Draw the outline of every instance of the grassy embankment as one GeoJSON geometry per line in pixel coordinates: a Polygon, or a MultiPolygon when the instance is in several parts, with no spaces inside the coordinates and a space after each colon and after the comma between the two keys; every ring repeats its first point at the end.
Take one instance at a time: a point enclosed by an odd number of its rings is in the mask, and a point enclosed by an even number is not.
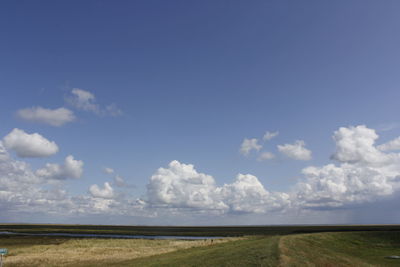
{"type": "Polygon", "coordinates": [[[400,260],[384,258],[387,256],[394,255],[400,255],[400,232],[354,232],[350,233],[319,233],[283,236],[280,241],[279,245],[281,266],[333,266],[337,267],[346,266],[400,266],[400,260]]]}
{"type": "Polygon", "coordinates": [[[319,233],[264,237],[251,237],[245,240],[234,241],[212,247],[195,248],[149,257],[140,258],[124,263],[128,266],[317,266],[333,266],[337,267],[354,266],[400,266],[400,260],[387,259],[386,256],[400,254],[400,232],[338,232],[334,233],[319,233]]]}
{"type": "Polygon", "coordinates": [[[172,266],[256,266],[278,266],[279,260],[279,252],[278,250],[279,236],[271,236],[269,237],[251,237],[241,240],[234,241],[203,247],[198,247],[174,252],[170,253],[157,255],[152,257],[145,257],[136,259],[108,266],[172,266]]]}

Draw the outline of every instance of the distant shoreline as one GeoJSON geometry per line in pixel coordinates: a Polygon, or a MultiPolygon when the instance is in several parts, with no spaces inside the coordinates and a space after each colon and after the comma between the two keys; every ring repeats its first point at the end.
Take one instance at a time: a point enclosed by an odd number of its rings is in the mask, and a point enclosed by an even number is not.
{"type": "Polygon", "coordinates": [[[366,231],[400,231],[400,225],[280,225],[258,226],[131,226],[109,225],[81,225],[47,224],[0,224],[0,232],[11,232],[17,234],[49,234],[53,235],[57,234],[62,235],[98,235],[143,236],[149,237],[160,236],[187,237],[215,237],[258,235],[277,235],[307,233],[331,232],[366,231]]]}

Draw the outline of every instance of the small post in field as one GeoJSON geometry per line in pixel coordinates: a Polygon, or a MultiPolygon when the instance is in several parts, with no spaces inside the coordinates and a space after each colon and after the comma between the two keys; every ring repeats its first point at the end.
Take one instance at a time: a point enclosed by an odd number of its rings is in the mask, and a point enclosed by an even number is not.
{"type": "Polygon", "coordinates": [[[5,256],[8,252],[8,250],[4,248],[0,248],[0,267],[4,266],[3,265],[3,255],[5,256]]]}

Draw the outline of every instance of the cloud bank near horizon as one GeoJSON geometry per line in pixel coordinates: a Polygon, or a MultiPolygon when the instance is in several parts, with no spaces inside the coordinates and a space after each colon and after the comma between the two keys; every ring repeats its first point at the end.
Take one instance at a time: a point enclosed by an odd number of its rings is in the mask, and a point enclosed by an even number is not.
{"type": "MultiPolygon", "coordinates": [[[[101,186],[94,184],[88,188],[87,194],[75,196],[68,193],[64,186],[68,178],[82,178],[84,162],[68,155],[63,164],[47,163],[41,168],[34,170],[27,162],[14,159],[8,151],[13,149],[19,157],[34,156],[50,156],[56,152],[55,145],[39,134],[27,134],[22,130],[14,129],[0,141],[0,209],[4,211],[21,212],[37,212],[67,214],[113,214],[131,216],[159,216],[160,212],[172,211],[176,213],[227,214],[244,214],[248,213],[259,214],[286,213],[301,210],[327,210],[373,202],[390,196],[399,191],[400,181],[400,153],[390,152],[382,145],[378,146],[374,145],[379,137],[375,130],[362,125],[339,128],[332,136],[337,148],[330,158],[337,162],[319,166],[307,166],[301,170],[302,177],[289,192],[274,192],[266,189],[257,176],[238,173],[232,182],[219,186],[213,176],[197,171],[194,165],[182,163],[176,160],[171,161],[167,167],[160,167],[149,179],[146,193],[140,198],[136,198],[131,194],[120,191],[130,187],[125,185],[124,181],[106,182],[101,186]]],[[[103,170],[109,174],[115,174],[114,170],[108,167],[103,170]]],[[[396,139],[387,143],[390,147],[397,143],[396,139]]],[[[303,147],[303,143],[298,142],[293,145],[303,147]]]]}

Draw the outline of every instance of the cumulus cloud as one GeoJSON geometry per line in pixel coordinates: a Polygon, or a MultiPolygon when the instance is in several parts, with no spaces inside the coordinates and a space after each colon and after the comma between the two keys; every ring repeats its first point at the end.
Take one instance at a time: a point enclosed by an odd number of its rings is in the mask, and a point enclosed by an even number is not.
{"type": "Polygon", "coordinates": [[[379,198],[391,195],[399,189],[400,173],[400,154],[396,153],[384,153],[378,150],[374,145],[375,141],[378,137],[374,129],[370,129],[363,125],[358,126],[342,127],[335,132],[333,138],[336,143],[336,151],[333,155],[332,158],[338,161],[338,165],[330,164],[320,167],[311,166],[303,169],[304,180],[297,184],[294,198],[300,207],[311,208],[333,208],[340,207],[351,204],[358,204],[373,201],[379,198]]]}
{"type": "Polygon", "coordinates": [[[191,164],[184,164],[175,160],[175,161],[170,162],[168,168],[159,168],[155,174],[150,178],[150,182],[147,187],[148,197],[151,204],[163,204],[181,207],[193,207],[210,209],[222,207],[223,204],[215,200],[215,191],[216,187],[213,177],[202,173],[198,173],[191,164]]]}
{"type": "Polygon", "coordinates": [[[58,188],[43,188],[44,185],[47,186],[49,185],[48,181],[42,177],[37,176],[35,172],[31,169],[30,165],[23,161],[15,160],[11,157],[6,149],[0,141],[0,209],[2,214],[8,211],[17,212],[24,212],[33,213],[38,211],[47,213],[63,211],[64,212],[69,212],[73,205],[71,198],[68,196],[66,191],[58,188]]]}
{"type": "Polygon", "coordinates": [[[263,146],[258,144],[258,140],[256,138],[250,139],[245,138],[242,143],[240,149],[240,153],[246,156],[253,150],[259,151],[262,147],[263,146]]]}
{"type": "Polygon", "coordinates": [[[37,133],[29,134],[20,129],[14,128],[9,134],[5,136],[3,140],[4,146],[8,149],[14,150],[19,157],[47,157],[57,153],[59,149],[55,142],[47,140],[46,138],[41,135],[37,133]]]}
{"type": "Polygon", "coordinates": [[[261,161],[270,160],[275,158],[275,155],[273,153],[269,152],[264,152],[258,157],[258,161],[261,161]]]}
{"type": "Polygon", "coordinates": [[[310,160],[312,156],[310,155],[312,155],[311,151],[305,148],[305,142],[302,140],[298,140],[293,144],[289,144],[279,145],[277,146],[279,151],[285,155],[293,159],[298,160],[310,160]]]}
{"type": "Polygon", "coordinates": [[[260,182],[257,177],[249,174],[238,174],[235,180],[232,184],[226,184],[220,189],[224,203],[226,203],[232,212],[245,212],[262,213],[276,209],[281,209],[290,204],[289,195],[282,193],[269,193],[260,182]]]}
{"type": "Polygon", "coordinates": [[[61,126],[67,123],[75,120],[75,116],[71,110],[64,108],[52,109],[48,109],[38,106],[40,107],[35,107],[22,109],[17,111],[17,116],[25,120],[32,122],[47,124],[53,126],[61,126]]]}
{"type": "Polygon", "coordinates": [[[96,184],[90,186],[89,191],[92,196],[97,198],[101,198],[110,199],[114,197],[114,191],[110,184],[107,182],[105,182],[103,188],[101,188],[96,184]]]}
{"type": "Polygon", "coordinates": [[[16,190],[21,187],[25,184],[30,184],[39,183],[41,180],[37,177],[35,175],[31,170],[28,164],[22,161],[17,161],[12,159],[9,154],[2,142],[0,140],[0,191],[10,189],[16,190]]]}
{"type": "MultiPolygon", "coordinates": [[[[89,193],[88,195],[83,195],[73,196],[63,189],[64,183],[58,183],[56,180],[48,178],[61,178],[67,176],[73,178],[81,175],[80,168],[76,168],[79,162],[74,161],[72,157],[68,157],[62,166],[56,165],[50,165],[50,168],[34,171],[26,162],[13,159],[4,146],[2,140],[0,143],[0,218],[6,218],[8,211],[12,214],[26,214],[29,216],[36,214],[53,214],[56,216],[72,216],[98,214],[136,216],[151,216],[154,212],[144,209],[145,203],[130,196],[127,196],[120,199],[112,198],[114,199],[101,198],[99,194],[95,197],[89,193]]],[[[105,197],[110,196],[103,192],[109,191],[109,187],[99,188],[105,197]]]]}
{"type": "Polygon", "coordinates": [[[298,204],[307,208],[313,208],[320,207],[331,208],[340,207],[349,204],[360,203],[373,200],[378,197],[392,195],[394,188],[392,183],[397,179],[380,169],[376,169],[369,167],[345,163],[338,166],[331,164],[326,165],[322,167],[307,167],[302,171],[305,177],[305,181],[298,184],[298,190],[296,196],[296,200],[298,204]]]}
{"type": "Polygon", "coordinates": [[[80,110],[92,112],[98,115],[103,115],[118,116],[123,114],[122,110],[118,108],[116,104],[113,103],[103,107],[98,104],[96,98],[94,94],[88,91],[79,88],[75,88],[71,90],[71,95],[66,98],[66,101],[72,106],[80,110]]]}
{"type": "Polygon", "coordinates": [[[396,150],[400,150],[400,137],[397,137],[397,138],[381,145],[377,146],[378,149],[382,151],[389,151],[396,150]]]}
{"type": "Polygon", "coordinates": [[[63,165],[51,163],[47,163],[44,168],[39,169],[36,171],[36,175],[47,179],[55,179],[62,180],[70,178],[74,178],[76,179],[81,177],[83,172],[83,165],[84,165],[83,161],[75,160],[73,156],[71,154],[65,158],[64,164],[63,165]]]}
{"type": "Polygon", "coordinates": [[[342,127],[335,131],[333,138],[336,143],[336,152],[332,155],[332,159],[342,162],[353,163],[363,161],[361,162],[370,163],[386,161],[387,159],[386,155],[377,149],[374,145],[375,141],[378,137],[374,129],[368,128],[364,125],[353,127],[353,126],[346,128],[347,127],[342,127]]]}
{"type": "Polygon", "coordinates": [[[189,208],[209,210],[217,210],[222,213],[227,212],[262,212],[273,209],[282,209],[289,204],[289,196],[285,194],[272,194],[267,191],[255,176],[239,174],[236,179],[232,184],[226,184],[221,187],[216,186],[214,178],[212,176],[197,172],[192,164],[184,164],[177,161],[172,161],[167,168],[161,168],[151,177],[150,182],[147,187],[148,199],[150,204],[157,205],[164,205],[176,208],[189,208]]]}
{"type": "Polygon", "coordinates": [[[270,132],[268,131],[264,134],[263,139],[264,141],[268,141],[279,135],[279,132],[278,131],[274,132],[270,132]]]}
{"type": "MultiPolygon", "coordinates": [[[[215,179],[210,175],[197,171],[193,165],[174,161],[170,162],[168,166],[159,169],[151,176],[143,200],[138,200],[131,195],[119,192],[117,177],[113,183],[105,183],[101,186],[95,184],[90,186],[87,194],[79,196],[72,196],[62,188],[47,188],[53,184],[65,184],[57,181],[61,179],[82,177],[83,163],[68,155],[63,164],[48,164],[44,167],[35,171],[25,162],[12,159],[2,141],[0,141],[0,209],[3,215],[5,211],[48,212],[56,214],[73,213],[89,214],[159,216],[166,213],[173,214],[216,214],[249,213],[270,214],[274,212],[295,212],[303,210],[318,210],[342,208],[371,202],[392,196],[400,190],[400,153],[381,151],[375,144],[379,137],[373,129],[361,125],[339,128],[333,135],[333,139],[336,143],[336,150],[333,154],[334,163],[321,166],[309,166],[303,169],[301,178],[289,192],[275,192],[267,190],[256,176],[249,174],[238,174],[233,182],[218,186],[215,179]]],[[[119,175],[109,167],[108,173],[114,177],[119,175]]]]}

